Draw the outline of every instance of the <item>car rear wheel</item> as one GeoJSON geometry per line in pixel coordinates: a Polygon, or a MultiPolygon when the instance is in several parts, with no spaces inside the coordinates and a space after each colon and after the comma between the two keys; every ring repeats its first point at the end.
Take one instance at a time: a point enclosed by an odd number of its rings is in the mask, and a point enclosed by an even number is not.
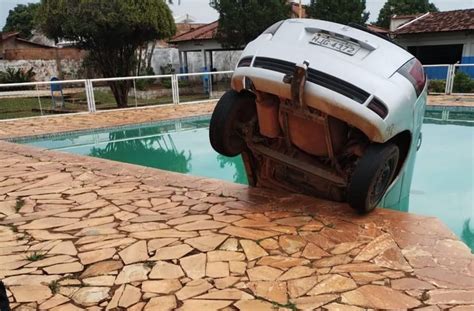
{"type": "Polygon", "coordinates": [[[347,200],[350,205],[361,214],[367,213],[373,210],[380,202],[389,186],[394,178],[399,159],[399,148],[393,143],[385,144],[373,144],[369,146],[364,154],[359,160],[350,181],[347,192],[347,200]]]}
{"type": "Polygon", "coordinates": [[[215,151],[223,155],[231,157],[239,155],[244,150],[245,142],[243,138],[239,132],[239,128],[241,124],[249,121],[256,113],[255,95],[249,91],[245,90],[238,92],[234,90],[229,90],[221,97],[217,104],[211,117],[209,135],[211,145],[215,151]]]}

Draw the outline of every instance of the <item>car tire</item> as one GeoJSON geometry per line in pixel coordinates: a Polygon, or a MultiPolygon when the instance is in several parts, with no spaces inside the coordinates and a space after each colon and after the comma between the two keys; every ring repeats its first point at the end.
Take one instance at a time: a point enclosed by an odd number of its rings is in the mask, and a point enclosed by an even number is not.
{"type": "Polygon", "coordinates": [[[232,157],[239,155],[245,149],[245,142],[238,130],[239,125],[250,120],[256,113],[255,95],[249,91],[245,90],[238,92],[234,90],[229,90],[219,100],[213,112],[210,123],[209,136],[211,145],[215,151],[225,156],[232,157]]]}
{"type": "Polygon", "coordinates": [[[399,147],[392,143],[385,144],[373,144],[369,146],[364,154],[359,160],[353,173],[347,191],[347,201],[351,207],[355,209],[358,213],[363,214],[370,212],[377,207],[394,178],[397,169],[399,158],[399,147]]]}

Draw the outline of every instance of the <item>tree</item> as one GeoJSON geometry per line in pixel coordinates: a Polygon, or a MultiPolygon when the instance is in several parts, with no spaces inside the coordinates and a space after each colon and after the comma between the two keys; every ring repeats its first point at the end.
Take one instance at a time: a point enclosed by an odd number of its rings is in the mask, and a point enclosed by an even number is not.
{"type": "Polygon", "coordinates": [[[35,16],[39,6],[39,3],[30,3],[26,5],[20,4],[13,9],[9,11],[3,31],[5,32],[16,31],[20,31],[20,36],[27,39],[31,37],[35,25],[34,22],[35,16]]]}
{"type": "Polygon", "coordinates": [[[311,0],[310,4],[307,10],[307,13],[310,17],[329,21],[344,24],[354,23],[364,25],[368,19],[369,13],[365,11],[366,7],[366,0],[342,0],[337,1],[331,0],[311,0]]]}
{"type": "Polygon", "coordinates": [[[209,4],[219,12],[219,25],[217,33],[217,39],[224,47],[233,48],[241,48],[261,34],[264,30],[276,22],[285,19],[289,18],[291,8],[286,0],[212,0],[209,4]]]}
{"type": "Polygon", "coordinates": [[[382,8],[379,13],[378,19],[376,23],[379,26],[388,29],[390,26],[390,22],[391,18],[394,14],[401,15],[415,14],[419,13],[434,12],[439,12],[438,8],[432,3],[429,2],[429,0],[387,0],[387,1],[382,8]]]}
{"type": "MultiPolygon", "coordinates": [[[[74,42],[78,48],[88,51],[90,60],[104,77],[121,77],[133,75],[136,71],[138,62],[137,53],[138,49],[146,43],[152,41],[171,37],[175,33],[176,29],[171,11],[165,1],[161,0],[59,0],[42,0],[37,16],[40,28],[47,36],[56,40],[62,39],[74,42]]],[[[127,107],[128,95],[131,85],[131,80],[109,82],[110,86],[118,107],[127,107]]]]}
{"type": "MultiPolygon", "coordinates": [[[[150,137],[139,139],[128,139],[131,133],[133,137],[137,138],[129,131],[117,131],[109,133],[109,139],[116,142],[108,143],[104,146],[93,147],[90,152],[91,156],[118,161],[123,161],[123,159],[129,159],[130,163],[182,173],[189,173],[191,169],[192,155],[191,151],[181,150],[177,150],[171,136],[160,135],[156,135],[156,132],[150,131],[150,137]]],[[[144,136],[148,129],[142,129],[144,136]]]]}

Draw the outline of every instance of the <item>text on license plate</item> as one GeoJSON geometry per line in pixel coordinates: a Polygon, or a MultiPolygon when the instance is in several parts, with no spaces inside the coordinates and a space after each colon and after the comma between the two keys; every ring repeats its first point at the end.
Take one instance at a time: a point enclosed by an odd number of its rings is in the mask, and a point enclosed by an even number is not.
{"type": "Polygon", "coordinates": [[[327,34],[316,33],[312,39],[311,39],[310,43],[332,49],[349,55],[355,55],[360,48],[358,44],[338,39],[335,38],[327,34]]]}

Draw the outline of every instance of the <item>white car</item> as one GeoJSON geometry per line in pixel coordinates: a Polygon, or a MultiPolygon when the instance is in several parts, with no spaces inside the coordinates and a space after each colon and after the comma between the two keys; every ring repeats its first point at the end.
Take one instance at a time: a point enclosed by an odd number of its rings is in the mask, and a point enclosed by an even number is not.
{"type": "Polygon", "coordinates": [[[411,54],[388,39],[371,32],[364,27],[343,25],[326,21],[306,19],[289,19],[275,24],[246,46],[232,78],[232,90],[227,91],[215,106],[210,125],[210,143],[216,151],[226,156],[242,155],[250,185],[303,193],[322,198],[347,202],[360,213],[369,212],[379,205],[387,206],[397,204],[408,197],[415,155],[421,143],[421,129],[427,96],[427,84],[422,65],[411,54]]]}

